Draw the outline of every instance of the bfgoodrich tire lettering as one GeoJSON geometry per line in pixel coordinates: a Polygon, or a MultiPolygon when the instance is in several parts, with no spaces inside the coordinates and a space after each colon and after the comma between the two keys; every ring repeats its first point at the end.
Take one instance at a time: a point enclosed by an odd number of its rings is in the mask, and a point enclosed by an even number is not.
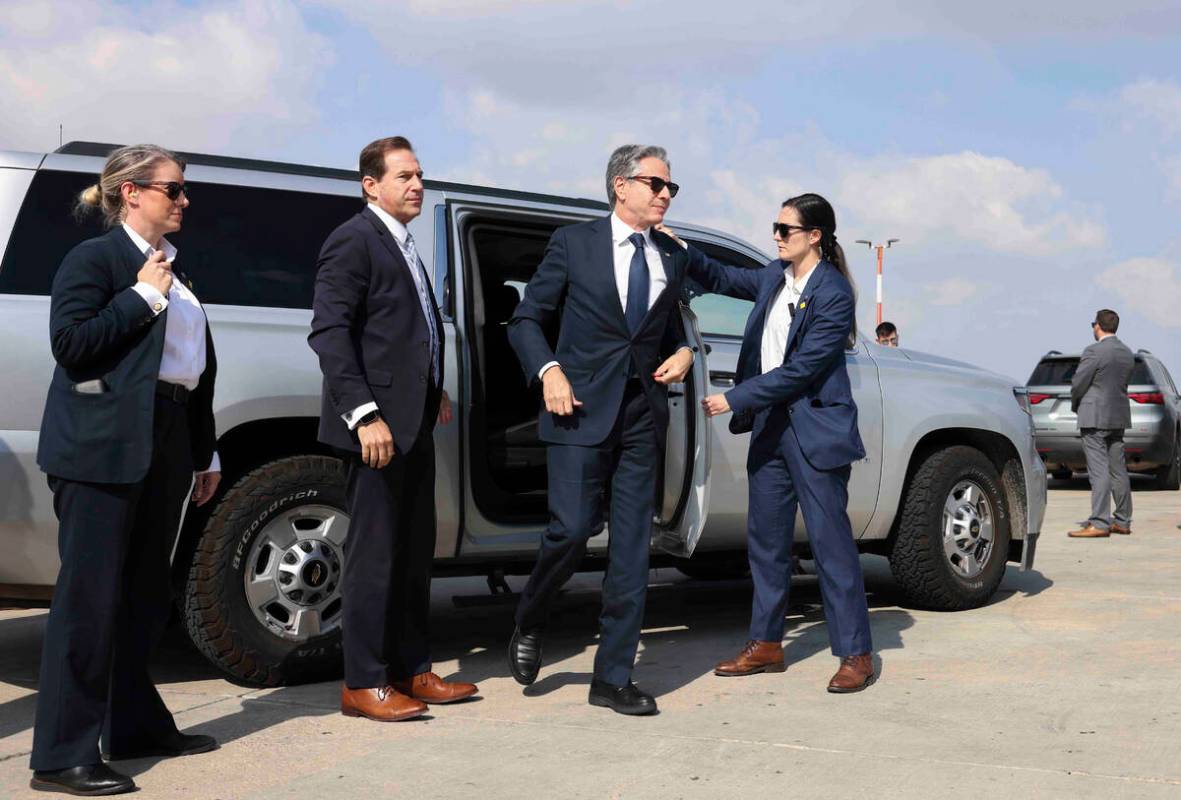
{"type": "MultiPolygon", "coordinates": [[[[338,514],[346,529],[345,468],[339,460],[321,456],[296,456],[272,462],[245,475],[227,492],[209,520],[199,540],[187,580],[184,599],[185,620],[191,639],[208,659],[234,677],[250,683],[268,686],[331,679],[339,674],[341,662],[340,629],[334,624],[318,635],[301,636],[276,624],[264,624],[268,614],[259,612],[247,598],[247,586],[256,571],[268,570],[299,603],[286,596],[279,598],[289,607],[323,608],[322,597],[302,597],[311,590],[298,582],[303,574],[323,593],[339,593],[340,547],[325,547],[322,553],[312,531],[305,536],[295,533],[289,553],[274,548],[260,557],[259,541],[276,525],[308,520],[312,527],[338,514]],[[302,558],[310,569],[301,572],[302,558]]],[[[345,530],[333,535],[343,541],[345,530]]]]}
{"type": "Polygon", "coordinates": [[[939,610],[957,610],[979,607],[990,599],[1003,579],[1010,539],[1010,515],[998,473],[990,460],[981,452],[968,446],[953,446],[930,453],[915,469],[905,492],[890,560],[892,573],[914,605],[939,610]],[[985,530],[990,538],[987,549],[980,546],[985,530]],[[976,554],[976,558],[963,559],[964,552],[976,554]]]}

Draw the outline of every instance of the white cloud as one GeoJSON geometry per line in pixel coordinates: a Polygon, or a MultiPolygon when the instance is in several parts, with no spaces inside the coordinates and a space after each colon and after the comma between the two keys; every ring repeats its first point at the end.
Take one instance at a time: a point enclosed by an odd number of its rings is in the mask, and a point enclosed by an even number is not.
{"type": "Polygon", "coordinates": [[[123,142],[153,140],[178,149],[232,149],[236,152],[262,151],[275,138],[275,129],[314,125],[319,118],[315,95],[323,69],[332,57],[327,40],[309,30],[296,6],[286,0],[255,0],[243,4],[223,2],[193,5],[173,0],[136,8],[91,0],[66,4],[20,3],[6,5],[0,13],[0,106],[8,112],[0,117],[0,147],[40,150],[56,147],[59,122],[64,126],[66,138],[123,142]]]}
{"type": "Polygon", "coordinates": [[[927,284],[923,287],[926,295],[926,301],[932,305],[941,306],[958,306],[978,293],[980,284],[960,278],[949,278],[942,281],[927,284]]]}
{"type": "Polygon", "coordinates": [[[1116,294],[1127,308],[1132,309],[1162,327],[1171,328],[1181,327],[1181,316],[1178,312],[1181,307],[1181,272],[1174,263],[1162,258],[1143,257],[1125,260],[1114,265],[1096,276],[1095,283],[1100,287],[1116,294]]]}
{"type": "Polygon", "coordinates": [[[1181,134],[1181,86],[1174,81],[1145,78],[1122,87],[1118,93],[1120,103],[1125,111],[1156,126],[1163,137],[1170,137],[1181,134]]]}

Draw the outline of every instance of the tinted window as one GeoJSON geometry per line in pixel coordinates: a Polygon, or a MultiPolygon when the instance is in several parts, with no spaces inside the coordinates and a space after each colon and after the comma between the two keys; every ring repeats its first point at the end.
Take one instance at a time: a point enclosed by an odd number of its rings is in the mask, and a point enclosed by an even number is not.
{"type": "MultiPolygon", "coordinates": [[[[698,318],[698,328],[703,335],[716,335],[740,337],[744,334],[746,321],[753,305],[751,301],[735,299],[716,294],[696,294],[697,289],[690,280],[692,296],[689,305],[698,318]]],[[[747,256],[708,242],[692,241],[692,245],[722,263],[742,268],[759,269],[765,265],[747,256]]]]}
{"type": "MultiPolygon", "coordinates": [[[[1079,364],[1079,358],[1064,358],[1062,359],[1047,359],[1040,362],[1035,368],[1026,385],[1034,386],[1055,385],[1065,385],[1070,384],[1079,364]]],[[[1153,385],[1157,382],[1153,379],[1147,364],[1142,360],[1137,358],[1129,380],[1129,385],[1153,385]]]]}
{"type": "MultiPolygon", "coordinates": [[[[180,250],[175,266],[187,275],[202,303],[310,309],[318,251],[329,232],[361,208],[360,198],[193,182],[191,207],[186,210],[183,230],[168,237],[180,250]]],[[[79,225],[70,214],[74,196],[95,179],[91,174],[42,172],[34,178],[0,269],[0,293],[48,294],[53,273],[66,253],[80,241],[102,233],[98,222],[92,219],[79,225]]]]}

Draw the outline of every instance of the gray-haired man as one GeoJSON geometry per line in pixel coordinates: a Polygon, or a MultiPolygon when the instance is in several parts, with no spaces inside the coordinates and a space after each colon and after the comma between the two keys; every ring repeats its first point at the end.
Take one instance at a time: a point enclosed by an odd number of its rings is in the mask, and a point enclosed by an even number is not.
{"type": "Polygon", "coordinates": [[[1108,537],[1110,533],[1131,534],[1132,498],[1124,451],[1124,430],[1132,425],[1127,387],[1135,362],[1133,352],[1114,335],[1120,322],[1116,311],[1105,309],[1097,312],[1091,328],[1097,342],[1085,348],[1072,381],[1072,408],[1077,414],[1084,445],[1092,497],[1092,515],[1081,528],[1067,533],[1072,538],[1108,537]],[[1115,499],[1114,519],[1111,513],[1111,499],[1115,499]]]}
{"type": "Polygon", "coordinates": [[[509,338],[530,382],[543,385],[544,407],[539,419],[539,437],[548,444],[548,500],[551,518],[537,562],[522,594],[509,651],[510,668],[517,681],[527,685],[535,681],[541,662],[542,635],[551,599],[578,567],[588,539],[602,527],[604,490],[610,485],[608,570],[602,586],[601,632],[589,702],[631,715],[656,712],[656,702],[630,682],[646,600],[649,544],[657,478],[668,420],[666,384],[681,382],[694,361],[679,319],[678,305],[687,258],[683,249],[652,227],[661,223],[678,186],[671,182],[667,156],[663,148],[626,145],[613,152],[607,168],[607,194],[614,211],[609,217],[557,229],[509,324],[509,338]],[[551,348],[545,330],[560,319],[556,348],[551,348]]]}

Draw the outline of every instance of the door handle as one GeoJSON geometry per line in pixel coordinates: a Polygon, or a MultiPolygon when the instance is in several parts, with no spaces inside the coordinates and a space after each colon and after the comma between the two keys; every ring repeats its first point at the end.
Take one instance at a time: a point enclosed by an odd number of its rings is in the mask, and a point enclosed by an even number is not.
{"type": "Polygon", "coordinates": [[[711,384],[719,386],[735,386],[735,374],[731,372],[711,371],[709,374],[711,384]]]}
{"type": "Polygon", "coordinates": [[[667,398],[672,399],[679,398],[684,396],[684,391],[667,391],[667,398]]]}

